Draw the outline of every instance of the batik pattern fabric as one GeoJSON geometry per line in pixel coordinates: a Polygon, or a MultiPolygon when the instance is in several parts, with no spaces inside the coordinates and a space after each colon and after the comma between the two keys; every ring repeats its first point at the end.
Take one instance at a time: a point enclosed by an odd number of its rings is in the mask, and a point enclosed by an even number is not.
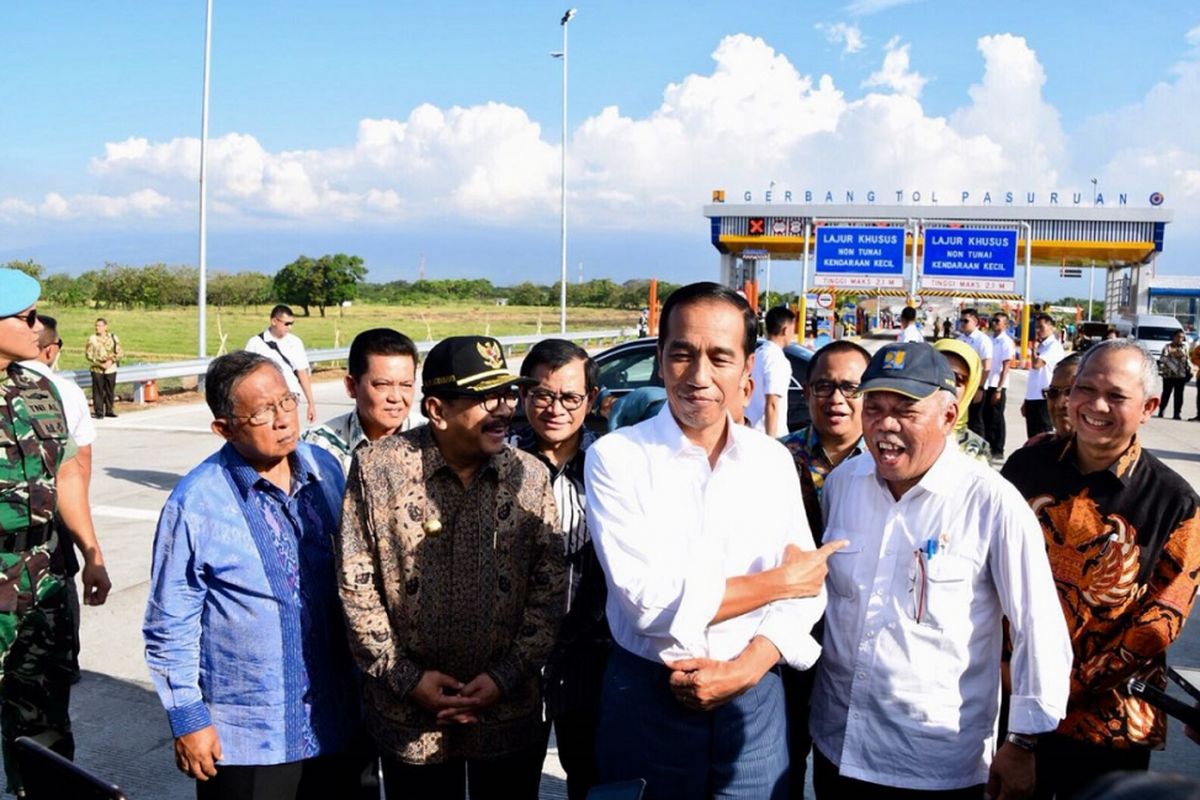
{"type": "Polygon", "coordinates": [[[551,485],[545,468],[533,457],[508,446],[485,463],[466,487],[445,461],[428,425],[381,440],[356,454],[348,481],[339,540],[340,589],[355,656],[364,676],[365,715],[368,729],[382,751],[408,764],[442,763],[455,758],[493,758],[534,746],[544,737],[538,676],[554,648],[565,607],[566,577],[564,549],[551,485]],[[466,683],[486,672],[501,690],[499,702],[479,713],[476,724],[444,726],[411,698],[412,691],[426,670],[436,670],[466,683]]]}
{"type": "MultiPolygon", "coordinates": [[[[821,510],[821,497],[826,477],[833,470],[834,466],[820,443],[819,434],[811,424],[779,439],[793,457],[800,481],[806,514],[817,545],[822,543],[824,526],[821,510]]],[[[867,450],[864,442],[861,438],[846,459],[860,455],[867,450]]]]}
{"type": "Polygon", "coordinates": [[[1043,529],[1050,562],[1073,644],[1074,658],[1068,714],[1058,729],[1061,734],[1088,743],[1118,749],[1164,745],[1167,715],[1142,700],[1128,695],[1123,687],[1131,677],[1165,689],[1166,649],[1177,638],[1193,604],[1200,575],[1200,500],[1187,482],[1135,441],[1109,469],[1083,475],[1076,465],[1075,440],[1054,439],[1018,450],[1007,462],[1002,472],[1027,498],[1043,529]]]}

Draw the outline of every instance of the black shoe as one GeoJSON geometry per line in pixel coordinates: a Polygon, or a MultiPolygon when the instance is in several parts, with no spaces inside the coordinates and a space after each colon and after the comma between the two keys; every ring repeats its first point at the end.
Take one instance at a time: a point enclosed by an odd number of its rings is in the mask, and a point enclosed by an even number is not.
{"type": "Polygon", "coordinates": [[[1173,415],[1173,419],[1177,421],[1181,421],[1182,419],[1183,418],[1179,415],[1175,415],[1174,417],[1173,415]]]}
{"type": "Polygon", "coordinates": [[[94,414],[91,416],[95,419],[103,419],[105,415],[101,414],[94,414]]]}
{"type": "Polygon", "coordinates": [[[118,416],[115,412],[111,411],[107,411],[104,417],[115,418],[118,416]]]}
{"type": "Polygon", "coordinates": [[[1200,421],[1200,414],[1189,419],[1188,421],[1192,421],[1195,422],[1200,421]]]}

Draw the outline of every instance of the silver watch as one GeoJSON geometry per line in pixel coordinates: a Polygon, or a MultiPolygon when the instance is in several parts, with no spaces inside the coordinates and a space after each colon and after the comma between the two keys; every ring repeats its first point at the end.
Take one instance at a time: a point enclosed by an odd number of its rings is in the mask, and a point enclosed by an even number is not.
{"type": "Polygon", "coordinates": [[[1006,735],[1005,741],[1012,744],[1021,749],[1030,752],[1035,752],[1037,748],[1038,740],[1037,736],[1033,735],[1010,732],[1006,735]]]}

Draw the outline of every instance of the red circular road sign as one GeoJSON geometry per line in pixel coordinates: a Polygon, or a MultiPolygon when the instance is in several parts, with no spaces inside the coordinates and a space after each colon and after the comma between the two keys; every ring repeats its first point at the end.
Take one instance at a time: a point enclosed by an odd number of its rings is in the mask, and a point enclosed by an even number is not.
{"type": "Polygon", "coordinates": [[[832,293],[826,292],[822,292],[817,297],[817,303],[819,307],[826,309],[832,308],[834,303],[834,297],[832,293]]]}

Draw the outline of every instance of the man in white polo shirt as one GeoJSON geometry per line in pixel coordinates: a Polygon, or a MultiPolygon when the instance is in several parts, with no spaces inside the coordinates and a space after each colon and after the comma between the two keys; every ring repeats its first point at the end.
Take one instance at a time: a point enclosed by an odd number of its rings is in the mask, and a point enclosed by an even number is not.
{"type": "Polygon", "coordinates": [[[1027,798],[1034,788],[1036,735],[1054,730],[1066,713],[1072,652],[1038,522],[1015,488],[995,471],[963,454],[950,440],[958,414],[954,374],[944,356],[926,344],[889,344],[874,355],[860,383],[864,437],[871,456],[848,459],[827,477],[822,498],[826,538],[850,541],[830,558],[823,650],[812,698],[810,726],[815,748],[814,786],[819,800],[852,797],[963,800],[985,796],[996,798],[1027,798]],[[1013,641],[1011,705],[1005,742],[996,750],[1003,617],[1013,641]]]}
{"type": "Polygon", "coordinates": [[[905,306],[900,315],[901,329],[896,341],[903,342],[920,342],[925,340],[916,321],[917,316],[916,309],[911,306],[905,306]]]}
{"type": "MultiPolygon", "coordinates": [[[[992,340],[979,326],[979,317],[976,309],[968,308],[963,311],[960,318],[960,340],[965,341],[976,351],[980,358],[982,374],[986,376],[990,371],[992,360],[992,340]]],[[[968,428],[983,438],[985,434],[983,419],[983,389],[981,385],[972,398],[964,398],[964,402],[970,403],[968,415],[968,428]]]]}
{"type": "Polygon", "coordinates": [[[1042,313],[1035,316],[1034,328],[1037,344],[1028,377],[1026,395],[1021,407],[1021,413],[1025,417],[1027,437],[1031,438],[1045,432],[1053,430],[1047,402],[1041,391],[1049,386],[1056,366],[1066,355],[1065,350],[1055,334],[1055,323],[1050,315],[1042,313]]]}
{"type": "Polygon", "coordinates": [[[994,459],[1003,464],[1006,439],[1005,409],[1010,370],[1016,354],[1016,345],[1007,331],[1009,319],[1007,314],[1002,311],[994,314],[990,321],[992,336],[992,359],[984,386],[985,392],[983,408],[984,437],[988,442],[994,459]]]}
{"type": "Polygon", "coordinates": [[[780,800],[788,796],[787,734],[779,662],[804,671],[814,664],[821,649],[810,633],[824,606],[824,591],[812,579],[825,571],[825,559],[843,543],[833,542],[814,552],[797,474],[783,445],[732,420],[729,409],[742,402],[756,330],[754,314],[744,299],[718,283],[697,283],[675,290],[664,305],[657,349],[668,400],[657,417],[603,436],[587,452],[585,474],[587,522],[609,587],[606,610],[615,643],[604,678],[596,751],[599,782],[646,779],[646,800],[706,800],[711,797],[780,800]]]}
{"type": "Polygon", "coordinates": [[[311,424],[316,421],[316,410],[310,380],[310,368],[303,341],[290,331],[294,324],[294,314],[289,306],[281,304],[272,308],[269,327],[264,331],[249,338],[245,350],[265,356],[278,364],[284,375],[289,391],[304,397],[307,409],[306,414],[307,422],[311,424]]]}
{"type": "Polygon", "coordinates": [[[792,374],[791,365],[782,349],[795,337],[796,315],[790,309],[780,306],[769,310],[765,318],[766,337],[755,353],[755,360],[751,375],[753,382],[751,396],[745,410],[745,416],[755,428],[774,438],[787,434],[788,394],[792,374]]]}

